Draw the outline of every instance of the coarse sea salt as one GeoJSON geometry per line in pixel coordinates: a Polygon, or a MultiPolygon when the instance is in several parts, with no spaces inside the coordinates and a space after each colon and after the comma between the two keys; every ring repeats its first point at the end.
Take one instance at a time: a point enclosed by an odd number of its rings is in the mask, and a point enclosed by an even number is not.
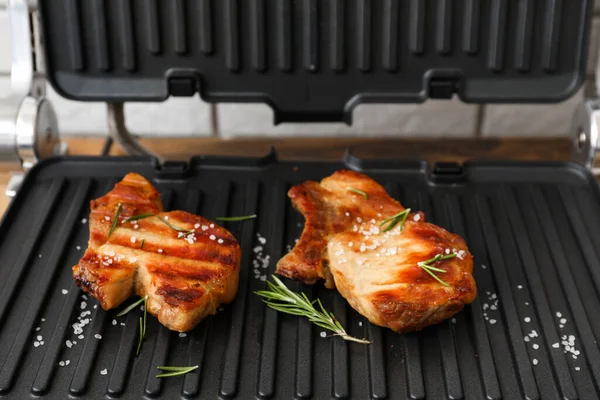
{"type": "Polygon", "coordinates": [[[64,289],[61,290],[63,291],[61,291],[63,295],[64,295],[68,294],[68,290],[64,289]]]}
{"type": "Polygon", "coordinates": [[[323,332],[323,330],[320,334],[321,337],[324,338],[326,337],[326,332],[323,332]]]}
{"type": "Polygon", "coordinates": [[[107,375],[108,372],[107,369],[104,369],[100,371],[100,374],[103,375],[107,375]]]}

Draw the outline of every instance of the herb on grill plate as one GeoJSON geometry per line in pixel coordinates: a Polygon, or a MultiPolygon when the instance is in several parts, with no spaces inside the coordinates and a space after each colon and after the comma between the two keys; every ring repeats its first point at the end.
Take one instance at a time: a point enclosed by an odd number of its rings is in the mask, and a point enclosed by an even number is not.
{"type": "Polygon", "coordinates": [[[144,309],[143,317],[139,317],[139,337],[137,350],[135,355],[139,354],[141,347],[142,342],[145,336],[147,323],[147,302],[148,296],[146,296],[133,303],[118,314],[117,313],[117,317],[120,317],[128,313],[134,309],[138,306],[143,303],[143,311],[144,309]]]}
{"type": "Polygon", "coordinates": [[[417,265],[439,282],[445,286],[450,286],[450,285],[438,277],[435,272],[441,273],[445,273],[448,271],[433,266],[431,265],[439,261],[449,259],[456,257],[456,254],[451,254],[445,255],[439,254],[434,257],[428,260],[416,263],[417,265]]]}
{"type": "Polygon", "coordinates": [[[381,226],[388,224],[382,232],[387,232],[391,230],[400,222],[400,232],[403,230],[405,222],[411,210],[412,209],[408,208],[403,211],[392,216],[384,220],[380,225],[381,226]]]}
{"type": "Polygon", "coordinates": [[[109,238],[115,229],[117,225],[119,216],[121,212],[122,207],[121,203],[119,203],[116,212],[116,214],[110,229],[108,233],[107,238],[109,238]]]}
{"type": "Polygon", "coordinates": [[[140,244],[140,249],[142,249],[144,245],[145,241],[145,239],[142,239],[141,246],[140,244]]]}
{"type": "Polygon", "coordinates": [[[158,366],[157,369],[164,371],[170,371],[168,372],[163,372],[157,375],[156,374],[156,378],[160,378],[184,375],[197,369],[198,365],[193,366],[180,367],[168,366],[158,366]]]}
{"type": "Polygon", "coordinates": [[[272,278],[274,282],[267,281],[270,290],[258,291],[254,293],[263,298],[263,301],[271,308],[284,313],[306,317],[311,322],[323,328],[335,332],[334,336],[339,336],[345,340],[352,341],[363,344],[370,344],[371,342],[365,339],[356,338],[348,334],[334,315],[334,314],[325,310],[320,300],[310,301],[304,293],[296,293],[292,291],[279,279],[273,275],[272,278]],[[315,307],[315,303],[319,305],[320,311],[315,307]]]}
{"type": "Polygon", "coordinates": [[[368,200],[368,196],[367,193],[361,190],[355,188],[349,187],[347,190],[354,193],[364,196],[365,199],[368,200]]]}
{"type": "Polygon", "coordinates": [[[167,220],[157,216],[159,220],[179,233],[178,237],[183,238],[194,233],[194,229],[189,230],[177,227],[169,223],[167,220]]]}
{"type": "Polygon", "coordinates": [[[155,216],[155,214],[149,213],[145,213],[147,214],[142,214],[130,217],[122,221],[123,223],[135,221],[155,216]]]}
{"type": "Polygon", "coordinates": [[[230,217],[220,217],[214,218],[218,221],[227,222],[236,222],[248,220],[253,219],[254,219],[258,216],[255,214],[246,216],[230,217]]]}

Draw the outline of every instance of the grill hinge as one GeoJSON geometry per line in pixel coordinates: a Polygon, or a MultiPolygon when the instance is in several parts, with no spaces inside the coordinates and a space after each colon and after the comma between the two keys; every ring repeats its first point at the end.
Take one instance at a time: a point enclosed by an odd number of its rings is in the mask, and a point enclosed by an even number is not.
{"type": "Polygon", "coordinates": [[[67,152],[66,145],[60,142],[56,115],[50,101],[45,98],[46,84],[43,73],[44,65],[41,45],[42,41],[39,15],[34,3],[31,7],[26,0],[10,0],[7,5],[9,19],[12,57],[11,68],[10,92],[6,98],[0,99],[0,163],[19,170],[12,175],[5,194],[9,197],[14,197],[23,178],[24,173],[40,160],[67,152]]]}
{"type": "Polygon", "coordinates": [[[583,165],[592,171],[593,174],[600,177],[600,158],[599,154],[600,144],[600,98],[585,100],[577,109],[573,119],[572,128],[573,139],[571,149],[571,160],[583,165]]]}

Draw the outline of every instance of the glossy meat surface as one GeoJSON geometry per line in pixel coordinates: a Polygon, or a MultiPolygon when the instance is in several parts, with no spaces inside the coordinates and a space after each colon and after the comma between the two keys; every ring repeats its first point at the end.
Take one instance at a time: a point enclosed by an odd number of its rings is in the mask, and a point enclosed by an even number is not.
{"type": "Polygon", "coordinates": [[[97,299],[105,310],[116,307],[132,295],[148,296],[148,312],[156,317],[169,329],[182,332],[190,330],[205,316],[216,313],[219,304],[231,302],[237,293],[240,258],[240,246],[230,232],[205,218],[181,211],[164,212],[158,193],[146,179],[139,175],[130,173],[106,195],[91,202],[90,225],[90,238],[86,252],[77,265],[73,266],[73,276],[80,287],[97,299]],[[117,224],[112,233],[108,236],[120,203],[121,208],[117,224]],[[128,218],[149,214],[146,218],[124,222],[128,218]]]}
{"type": "Polygon", "coordinates": [[[462,238],[426,221],[423,213],[409,213],[403,225],[399,223],[391,230],[383,232],[388,225],[381,225],[382,221],[404,210],[398,202],[390,198],[380,185],[365,175],[350,171],[338,171],[320,183],[308,182],[290,189],[290,196],[296,207],[304,214],[306,221],[305,229],[296,247],[280,263],[277,273],[313,284],[319,278],[330,279],[329,287],[335,287],[349,301],[350,305],[376,325],[387,327],[399,332],[416,331],[449,318],[475,299],[476,288],[472,273],[472,257],[462,238]],[[445,284],[440,283],[418,264],[444,254],[451,258],[427,264],[444,272],[434,272],[445,284]],[[350,186],[366,193],[368,198],[347,190],[350,186]],[[307,256],[297,249],[315,249],[307,256]],[[293,272],[294,264],[300,267],[293,272]]]}

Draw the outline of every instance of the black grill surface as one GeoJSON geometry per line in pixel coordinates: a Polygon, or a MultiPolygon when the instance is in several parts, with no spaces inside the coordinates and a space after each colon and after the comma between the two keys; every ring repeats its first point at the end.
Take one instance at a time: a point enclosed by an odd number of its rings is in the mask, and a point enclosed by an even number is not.
{"type": "Polygon", "coordinates": [[[597,399],[600,392],[600,351],[596,340],[600,337],[600,193],[594,178],[581,168],[570,164],[470,163],[453,175],[433,175],[424,163],[348,160],[337,162],[278,162],[275,155],[262,159],[197,158],[184,171],[175,163],[158,169],[150,159],[64,158],[42,163],[30,173],[0,226],[0,398],[156,398],[249,399],[260,398],[467,399],[597,399]],[[322,330],[303,319],[268,310],[252,292],[265,288],[265,279],[302,231],[303,219],[291,206],[286,194],[290,186],[308,179],[318,180],[341,168],[360,169],[379,181],[406,206],[426,212],[428,219],[464,237],[474,255],[474,272],[478,289],[478,299],[452,319],[418,333],[401,335],[372,325],[351,309],[338,292],[288,281],[290,287],[321,299],[327,308],[333,310],[352,335],[369,338],[374,342],[367,346],[321,336],[322,330]],[[139,172],[151,180],[162,194],[167,209],[181,209],[208,217],[258,213],[257,220],[224,224],[240,240],[243,254],[239,289],[236,300],[183,337],[164,328],[151,316],[148,321],[147,337],[137,358],[137,312],[117,319],[115,310],[104,312],[93,298],[84,298],[72,280],[71,269],[87,246],[89,201],[105,193],[128,172],[139,172]],[[185,377],[155,379],[158,365],[197,365],[201,368],[185,377]],[[74,333],[73,324],[80,324],[89,318],[81,333],[74,333]]]}

